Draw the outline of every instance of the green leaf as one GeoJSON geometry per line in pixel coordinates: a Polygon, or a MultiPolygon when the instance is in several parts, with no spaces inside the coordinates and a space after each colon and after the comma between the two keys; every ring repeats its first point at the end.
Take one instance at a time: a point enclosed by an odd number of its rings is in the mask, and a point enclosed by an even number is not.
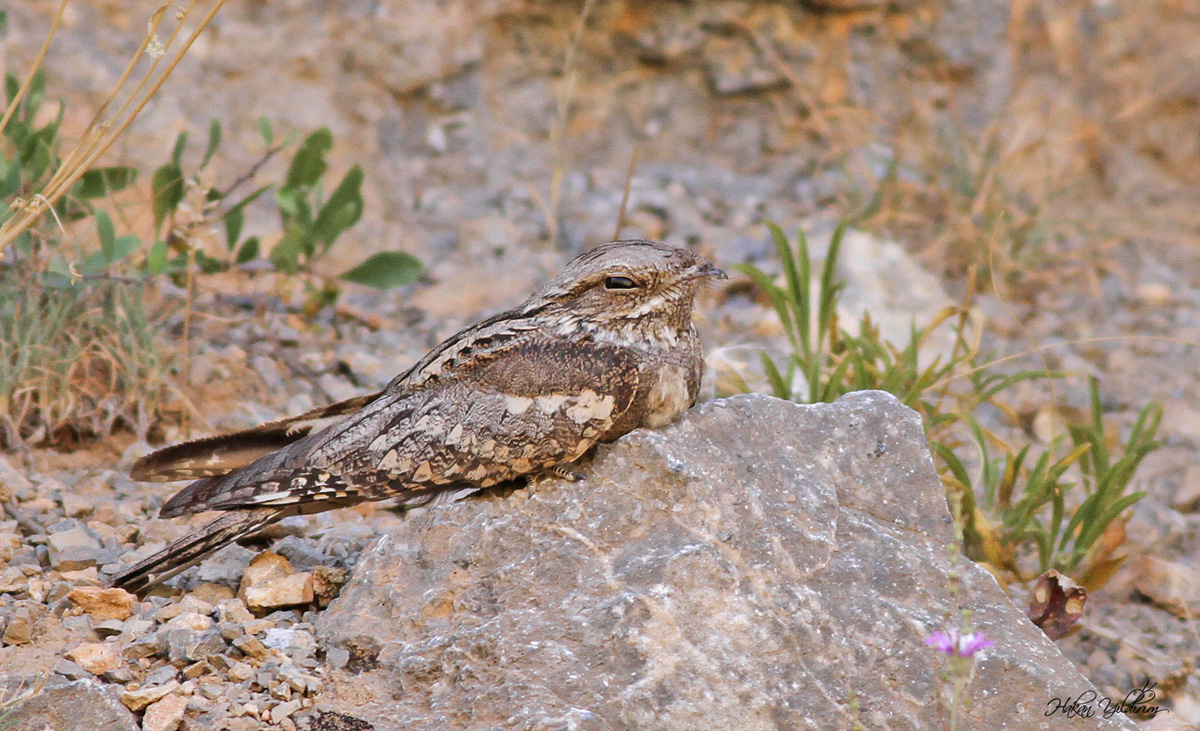
{"type": "Polygon", "coordinates": [[[220,144],[222,133],[221,126],[218,120],[213,118],[210,123],[210,127],[206,149],[200,165],[200,169],[204,169],[207,165],[220,144]]]}
{"type": "Polygon", "coordinates": [[[269,120],[265,116],[260,116],[257,121],[259,131],[265,143],[269,146],[273,143],[274,137],[272,126],[269,120]]]}
{"type": "Polygon", "coordinates": [[[146,266],[147,273],[151,276],[157,276],[161,274],[165,271],[168,261],[168,249],[165,241],[159,240],[154,243],[151,248],[147,257],[146,266]]]}
{"type": "Polygon", "coordinates": [[[123,190],[131,185],[136,181],[138,173],[137,168],[113,166],[93,168],[85,172],[77,183],[73,192],[74,196],[81,199],[95,199],[123,190]]]}
{"type": "Polygon", "coordinates": [[[24,117],[26,121],[32,123],[38,112],[45,95],[45,72],[44,68],[39,68],[35,71],[24,102],[25,106],[24,117]]]}
{"type": "Polygon", "coordinates": [[[40,282],[44,287],[54,289],[70,289],[73,285],[73,276],[52,271],[46,271],[41,275],[40,282]]]}
{"type": "Polygon", "coordinates": [[[109,215],[104,210],[96,210],[95,215],[102,256],[105,263],[111,265],[115,259],[115,229],[112,221],[109,215]]]}
{"type": "Polygon", "coordinates": [[[195,252],[195,260],[202,274],[212,274],[225,270],[225,264],[220,260],[207,254],[198,248],[195,252]]]}
{"type": "Polygon", "coordinates": [[[287,229],[282,238],[274,245],[267,259],[279,270],[288,274],[293,274],[299,271],[301,256],[307,253],[306,239],[305,232],[300,227],[292,226],[287,229]]]}
{"type": "Polygon", "coordinates": [[[778,368],[765,351],[760,351],[759,354],[764,371],[767,376],[775,396],[782,399],[790,399],[792,396],[790,384],[785,379],[778,368]]]}
{"type": "Polygon", "coordinates": [[[188,138],[188,132],[184,131],[179,134],[173,147],[171,159],[176,168],[180,168],[182,164],[181,159],[184,151],[186,147],[186,143],[188,138]]]}
{"type": "Polygon", "coordinates": [[[298,226],[306,231],[306,236],[311,236],[311,231],[313,224],[313,213],[304,189],[283,187],[276,192],[276,199],[278,211],[284,228],[298,226]]]}
{"type": "Polygon", "coordinates": [[[381,252],[373,255],[352,269],[340,275],[341,279],[383,290],[412,283],[418,280],[423,267],[420,261],[407,253],[399,252],[381,252]]]}
{"type": "Polygon", "coordinates": [[[339,184],[319,211],[314,226],[313,234],[315,239],[327,247],[343,232],[359,221],[363,210],[363,202],[361,191],[364,175],[361,167],[355,164],[343,177],[339,184]]]}
{"type": "Polygon", "coordinates": [[[82,274],[94,274],[105,271],[114,263],[119,261],[138,249],[141,243],[138,237],[131,235],[127,235],[116,239],[112,244],[112,249],[108,252],[102,251],[94,253],[86,258],[78,267],[78,271],[82,274]]]}
{"type": "Polygon", "coordinates": [[[246,239],[238,250],[235,260],[237,264],[244,264],[256,258],[259,254],[260,243],[259,238],[253,236],[246,239]]]}
{"type": "Polygon", "coordinates": [[[152,178],[152,196],[156,231],[169,214],[174,211],[183,200],[184,192],[184,183],[182,171],[177,164],[165,164],[157,169],[152,178]]]}
{"type": "Polygon", "coordinates": [[[0,161],[0,199],[8,199],[19,191],[21,183],[21,166],[19,160],[15,158],[9,161],[0,161]]]}
{"type": "Polygon", "coordinates": [[[294,156],[288,171],[285,184],[286,188],[309,188],[317,182],[327,169],[325,155],[332,149],[333,138],[329,128],[322,127],[308,136],[301,145],[294,156]]]}
{"type": "Polygon", "coordinates": [[[242,208],[235,208],[226,212],[223,217],[225,228],[227,248],[231,250],[237,245],[244,222],[244,214],[242,208]]]}
{"type": "Polygon", "coordinates": [[[267,184],[254,191],[229,209],[223,216],[226,232],[227,247],[230,251],[238,244],[244,221],[244,208],[269,189],[271,185],[267,184]]]}
{"type": "Polygon", "coordinates": [[[11,104],[19,90],[20,86],[20,82],[14,74],[5,74],[5,90],[6,106],[11,104]]]}

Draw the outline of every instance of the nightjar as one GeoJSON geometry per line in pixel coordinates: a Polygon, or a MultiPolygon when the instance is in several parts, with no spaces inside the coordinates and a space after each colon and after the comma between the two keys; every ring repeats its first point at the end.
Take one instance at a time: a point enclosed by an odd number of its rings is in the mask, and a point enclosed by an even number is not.
{"type": "Polygon", "coordinates": [[[438,346],[381,391],[231,434],[196,440],[162,449],[139,460],[130,471],[133,479],[149,481],[195,480],[161,506],[161,518],[214,510],[227,514],[113,576],[111,584],[137,592],[164,581],[221,547],[282,518],[395,497],[404,506],[420,505],[444,493],[469,491],[540,473],[573,476],[568,467],[600,442],[609,442],[638,427],[663,427],[696,402],[704,355],[691,319],[694,297],[701,280],[725,274],[688,250],[650,241],[628,240],[599,245],[576,258],[520,306],[465,328],[438,346]]]}

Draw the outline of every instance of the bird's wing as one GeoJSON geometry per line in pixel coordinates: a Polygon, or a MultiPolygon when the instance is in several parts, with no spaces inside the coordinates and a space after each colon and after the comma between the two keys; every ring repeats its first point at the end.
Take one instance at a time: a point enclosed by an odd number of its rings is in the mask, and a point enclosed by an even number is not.
{"type": "Polygon", "coordinates": [[[160,514],[165,517],[210,510],[305,504],[311,511],[397,496],[419,500],[441,490],[488,486],[580,458],[632,406],[640,377],[635,353],[613,346],[564,342],[548,337],[527,337],[476,361],[474,367],[440,379],[423,390],[387,392],[356,413],[321,432],[313,434],[228,475],[200,480],[182,491],[165,504],[160,514]]]}
{"type": "Polygon", "coordinates": [[[382,392],[353,398],[306,412],[300,415],[262,424],[246,430],[188,441],[158,450],[137,460],[130,470],[130,477],[140,481],[168,481],[219,476],[243,467],[304,437],[321,430],[357,412],[380,396],[382,392]]]}
{"type": "Polygon", "coordinates": [[[307,436],[314,434],[360,411],[386,393],[392,395],[425,389],[437,383],[443,376],[452,374],[465,360],[477,358],[480,350],[501,353],[532,327],[519,321],[523,315],[515,312],[504,312],[463,329],[432,350],[416,364],[400,374],[382,391],[315,409],[300,415],[266,423],[238,432],[193,440],[161,449],[138,460],[130,470],[131,478],[141,481],[168,481],[221,476],[248,465],[307,436]]]}

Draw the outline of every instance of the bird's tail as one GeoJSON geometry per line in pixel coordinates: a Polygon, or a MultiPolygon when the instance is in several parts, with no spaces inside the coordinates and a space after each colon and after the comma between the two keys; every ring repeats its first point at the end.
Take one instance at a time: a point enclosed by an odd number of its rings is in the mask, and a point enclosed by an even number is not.
{"type": "Polygon", "coordinates": [[[143,594],[149,589],[177,575],[220,548],[290,515],[293,511],[276,507],[249,510],[241,510],[228,513],[170,544],[162,550],[114,575],[108,585],[137,594],[143,594]]]}

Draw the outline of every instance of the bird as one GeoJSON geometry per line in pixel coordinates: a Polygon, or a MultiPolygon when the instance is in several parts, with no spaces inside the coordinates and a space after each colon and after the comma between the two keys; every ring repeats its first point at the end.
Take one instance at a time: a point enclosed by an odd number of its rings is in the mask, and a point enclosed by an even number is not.
{"type": "Polygon", "coordinates": [[[700,283],[726,274],[688,249],[648,240],[622,240],[602,244],[582,253],[520,305],[460,330],[378,391],[244,430],[169,446],[139,459],[131,468],[131,478],[141,481],[195,480],[162,504],[159,517],[170,518],[214,510],[225,514],[152,555],[116,572],[108,584],[142,594],[217,550],[286,517],[394,498],[401,507],[417,507],[447,494],[466,495],[506,482],[548,474],[573,480],[583,476],[572,467],[597,444],[612,441],[639,427],[662,428],[696,403],[704,364],[703,351],[691,316],[700,283]]]}

